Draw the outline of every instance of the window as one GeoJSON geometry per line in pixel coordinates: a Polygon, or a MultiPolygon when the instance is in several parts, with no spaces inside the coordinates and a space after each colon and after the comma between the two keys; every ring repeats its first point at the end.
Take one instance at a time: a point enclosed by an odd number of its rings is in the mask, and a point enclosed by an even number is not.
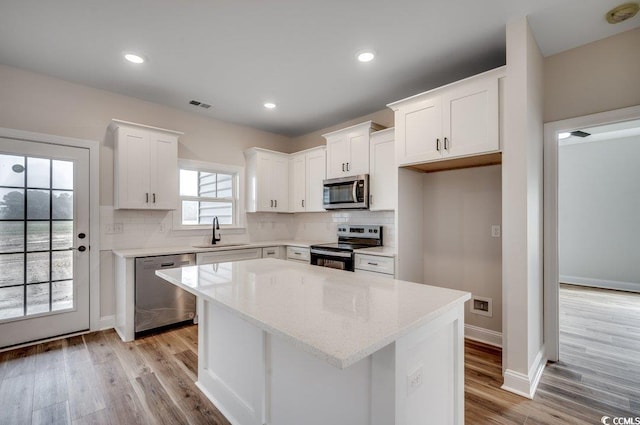
{"type": "Polygon", "coordinates": [[[179,227],[188,228],[211,226],[214,217],[218,217],[219,223],[228,227],[237,227],[239,223],[239,177],[241,173],[241,168],[227,165],[180,160],[179,165],[180,194],[179,227]]]}

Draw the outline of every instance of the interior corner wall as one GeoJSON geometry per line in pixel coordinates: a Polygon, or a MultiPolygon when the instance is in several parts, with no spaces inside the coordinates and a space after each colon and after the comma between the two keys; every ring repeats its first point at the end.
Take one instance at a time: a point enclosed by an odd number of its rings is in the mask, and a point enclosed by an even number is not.
{"type": "Polygon", "coordinates": [[[559,146],[558,229],[559,271],[561,282],[613,288],[640,292],[640,265],[638,261],[638,241],[640,237],[640,222],[637,217],[640,212],[640,169],[637,162],[640,157],[640,135],[618,139],[563,145],[559,146]]]}
{"type": "Polygon", "coordinates": [[[522,17],[507,23],[507,65],[505,127],[502,168],[503,270],[503,367],[505,371],[505,388],[530,397],[535,389],[535,378],[531,369],[541,362],[540,354],[543,348],[542,253],[542,193],[543,97],[543,60],[526,18],[522,17]],[[507,383],[507,377],[513,378],[507,383]]]}
{"type": "Polygon", "coordinates": [[[544,58],[544,122],[550,122],[633,106],[640,105],[640,85],[637,78],[640,73],[640,27],[604,39],[544,58]]]}
{"type": "Polygon", "coordinates": [[[501,165],[488,166],[424,174],[424,243],[424,282],[431,285],[471,292],[475,296],[492,299],[492,317],[471,313],[471,303],[465,303],[465,324],[500,333],[502,332],[502,249],[500,237],[492,237],[491,225],[501,225],[502,220],[501,179],[501,165]]]}

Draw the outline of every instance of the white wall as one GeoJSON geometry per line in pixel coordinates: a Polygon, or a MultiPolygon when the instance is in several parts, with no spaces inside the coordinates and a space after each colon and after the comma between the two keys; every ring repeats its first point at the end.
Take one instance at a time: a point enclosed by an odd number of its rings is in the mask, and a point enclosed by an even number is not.
{"type": "Polygon", "coordinates": [[[468,291],[478,296],[492,298],[493,318],[470,313],[471,303],[466,303],[465,323],[471,325],[497,332],[502,332],[502,267],[501,238],[491,237],[491,225],[501,225],[501,165],[489,166],[424,174],[424,283],[432,285],[468,291]]]}
{"type": "Polygon", "coordinates": [[[567,145],[559,146],[559,185],[558,189],[559,257],[560,282],[579,283],[640,291],[640,251],[638,245],[640,238],[640,168],[637,163],[640,156],[640,136],[608,140],[567,145]]]}
{"type": "Polygon", "coordinates": [[[503,367],[505,371],[505,382],[503,388],[532,398],[544,363],[543,335],[542,224],[542,185],[543,169],[542,165],[543,125],[543,58],[525,17],[507,23],[507,69],[505,111],[506,127],[503,148],[502,178],[503,256],[503,298],[504,302],[503,341],[503,367]]]}
{"type": "MultiPolygon", "coordinates": [[[[113,315],[113,286],[111,249],[156,246],[171,246],[200,243],[206,239],[207,232],[199,231],[171,232],[172,212],[113,211],[113,141],[107,135],[107,128],[112,118],[120,119],[184,132],[179,144],[179,157],[237,165],[244,165],[243,149],[254,146],[289,152],[291,144],[288,137],[267,133],[136,99],[76,84],[11,67],[0,65],[0,127],[100,141],[100,185],[101,225],[101,317],[113,315]],[[113,223],[123,223],[124,233],[110,236],[105,233],[106,226],[113,223]]],[[[232,237],[247,239],[246,234],[232,237]]]]}
{"type": "Polygon", "coordinates": [[[632,106],[640,105],[640,85],[637,80],[640,69],[640,27],[626,32],[548,57],[544,59],[544,121],[549,122],[632,106]]]}

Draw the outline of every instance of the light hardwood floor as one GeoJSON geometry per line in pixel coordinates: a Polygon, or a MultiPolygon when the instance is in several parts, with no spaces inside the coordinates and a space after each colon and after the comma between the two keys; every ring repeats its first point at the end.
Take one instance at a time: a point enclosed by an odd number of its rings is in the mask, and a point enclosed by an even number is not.
{"type": "MultiPolygon", "coordinates": [[[[0,353],[0,424],[213,424],[229,424],[213,405],[195,387],[197,356],[197,327],[191,326],[143,338],[131,343],[122,343],[114,331],[99,332],[0,353]]],[[[501,390],[501,353],[499,349],[470,341],[465,346],[465,407],[467,424],[599,424],[602,416],[640,416],[640,295],[563,286],[561,290],[561,362],[548,365],[534,401],[501,390]]]]}

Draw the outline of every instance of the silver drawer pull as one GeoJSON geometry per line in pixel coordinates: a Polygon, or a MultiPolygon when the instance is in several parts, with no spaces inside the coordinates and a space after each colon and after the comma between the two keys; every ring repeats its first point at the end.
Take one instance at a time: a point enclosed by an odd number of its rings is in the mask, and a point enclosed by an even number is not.
{"type": "Polygon", "coordinates": [[[368,262],[367,264],[374,266],[378,266],[378,263],[368,262]]]}

